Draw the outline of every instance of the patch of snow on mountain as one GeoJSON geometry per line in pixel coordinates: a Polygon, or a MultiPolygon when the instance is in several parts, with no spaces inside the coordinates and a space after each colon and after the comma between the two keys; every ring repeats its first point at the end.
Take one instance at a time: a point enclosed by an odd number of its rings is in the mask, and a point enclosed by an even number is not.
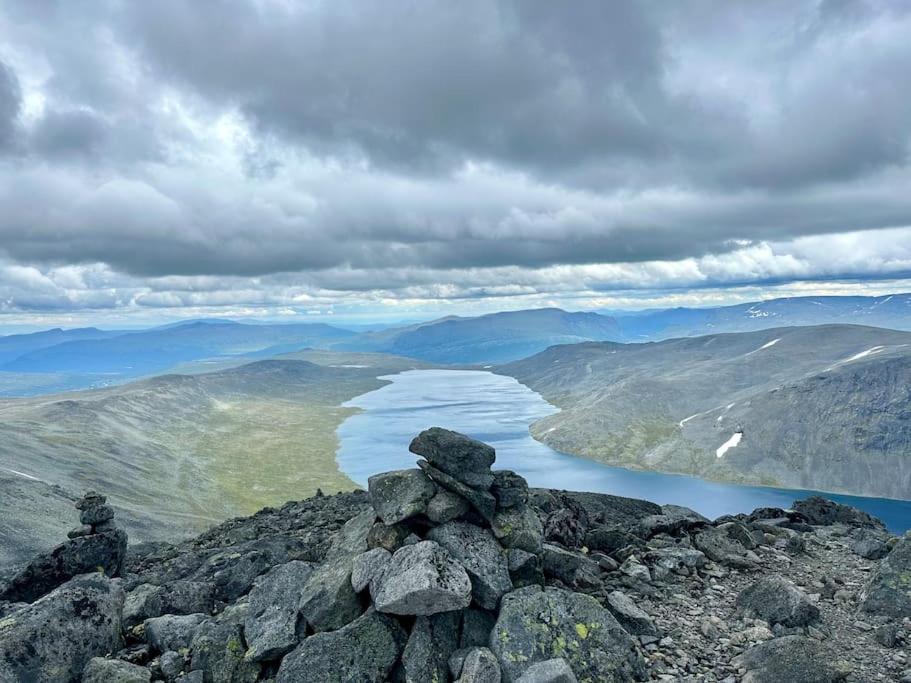
{"type": "Polygon", "coordinates": [[[735,432],[729,439],[716,450],[716,457],[719,458],[723,457],[728,450],[737,446],[741,441],[743,434],[742,432],[735,432]]]}

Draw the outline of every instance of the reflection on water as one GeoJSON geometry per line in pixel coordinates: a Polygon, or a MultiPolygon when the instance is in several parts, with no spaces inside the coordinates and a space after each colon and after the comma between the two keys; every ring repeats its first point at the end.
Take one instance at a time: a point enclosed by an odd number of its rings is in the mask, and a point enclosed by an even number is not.
{"type": "MultiPolygon", "coordinates": [[[[340,445],[336,458],[342,471],[363,486],[370,475],[387,470],[414,467],[416,456],[408,452],[409,441],[421,430],[435,425],[459,431],[493,445],[498,453],[495,468],[512,469],[527,478],[531,486],[608,493],[688,506],[711,518],[729,513],[746,512],[762,506],[789,507],[795,499],[808,497],[816,492],[733,485],[706,481],[693,477],[627,470],[564,454],[532,439],[527,428],[533,421],[557,411],[539,395],[511,378],[480,371],[438,370],[415,370],[384,377],[392,383],[346,403],[363,411],[347,419],[338,429],[340,445]]],[[[884,520],[894,532],[911,528],[911,502],[826,494],[829,498],[864,509],[884,520]]]]}

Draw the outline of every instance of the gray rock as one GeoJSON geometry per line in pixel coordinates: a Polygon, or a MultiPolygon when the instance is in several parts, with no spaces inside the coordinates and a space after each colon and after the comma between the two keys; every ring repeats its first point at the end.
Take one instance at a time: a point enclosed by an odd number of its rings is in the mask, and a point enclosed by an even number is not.
{"type": "Polygon", "coordinates": [[[673,547],[651,550],[643,558],[647,564],[651,565],[654,578],[662,580],[673,574],[688,574],[692,571],[704,567],[707,561],[705,554],[700,551],[690,548],[673,547]]]}
{"type": "Polygon", "coordinates": [[[112,520],[114,516],[114,511],[109,505],[98,505],[83,509],[80,514],[80,523],[84,525],[94,526],[112,520]]]}
{"type": "Polygon", "coordinates": [[[249,595],[249,614],[245,622],[244,634],[247,645],[246,658],[252,661],[261,661],[279,658],[294,648],[298,643],[297,626],[299,612],[298,605],[299,596],[313,572],[312,566],[307,562],[294,561],[277,566],[258,579],[249,595]]]}
{"type": "Polygon", "coordinates": [[[325,560],[333,560],[345,557],[349,557],[364,552],[370,548],[369,540],[376,521],[376,512],[371,508],[349,519],[335,538],[326,555],[325,560]]]}
{"type": "Polygon", "coordinates": [[[513,548],[508,551],[507,556],[509,574],[514,587],[518,588],[530,585],[544,585],[544,579],[543,564],[540,556],[517,548],[513,548]]]}
{"type": "Polygon", "coordinates": [[[428,533],[427,538],[437,542],[451,554],[466,570],[471,580],[473,598],[477,605],[485,609],[495,609],[501,596],[513,588],[509,574],[506,553],[489,530],[461,522],[450,522],[433,529],[428,533]]]}
{"type": "Polygon", "coordinates": [[[159,667],[165,679],[170,682],[176,680],[182,674],[185,667],[185,660],[184,656],[177,652],[173,651],[169,651],[162,653],[159,659],[159,667]]]}
{"type": "Polygon", "coordinates": [[[597,584],[600,574],[600,569],[597,563],[582,553],[566,550],[558,546],[549,543],[543,545],[543,569],[545,575],[559,580],[568,586],[593,586],[597,584]]]}
{"type": "Polygon", "coordinates": [[[507,509],[525,504],[528,498],[529,490],[527,481],[519,475],[509,470],[500,470],[493,473],[494,481],[491,487],[491,491],[497,502],[498,509],[507,509]]]}
{"type": "Polygon", "coordinates": [[[528,668],[522,676],[517,679],[516,683],[579,683],[568,663],[563,658],[559,659],[552,659],[537,663],[528,668]]]}
{"type": "Polygon", "coordinates": [[[485,646],[489,643],[490,635],[495,623],[496,618],[494,614],[488,611],[476,608],[468,608],[462,612],[462,625],[459,644],[459,648],[468,648],[478,646],[485,646]]]}
{"type": "Polygon", "coordinates": [[[646,668],[633,640],[608,611],[592,597],[557,588],[525,587],[504,596],[498,620],[491,635],[490,646],[500,662],[504,681],[508,683],[515,681],[536,663],[560,657],[565,658],[575,674],[581,680],[620,682],[637,680],[645,676],[646,668]]]}
{"type": "Polygon", "coordinates": [[[496,501],[492,494],[487,491],[475,489],[425,461],[418,461],[418,465],[430,478],[440,486],[461,497],[470,503],[473,508],[488,522],[492,519],[496,509],[496,501]]]}
{"type": "Polygon", "coordinates": [[[391,553],[396,551],[403,543],[404,539],[410,535],[410,530],[405,526],[400,524],[392,525],[387,525],[381,522],[376,522],[371,528],[368,534],[367,545],[369,549],[382,548],[391,553]]]}
{"type": "Polygon", "coordinates": [[[260,663],[248,661],[245,656],[247,650],[243,636],[243,624],[247,616],[247,611],[242,608],[232,612],[227,610],[216,618],[207,619],[197,629],[190,648],[191,654],[191,670],[202,672],[203,683],[253,683],[259,679],[261,668],[260,663]]]}
{"type": "Polygon", "coordinates": [[[392,555],[384,548],[378,547],[353,557],[351,580],[352,586],[356,593],[360,593],[370,585],[371,581],[381,579],[392,555]]]}
{"type": "Polygon", "coordinates": [[[754,549],[758,546],[757,542],[749,528],[739,521],[732,521],[723,524],[719,524],[717,528],[722,531],[733,541],[748,550],[754,549]]]}
{"type": "Polygon", "coordinates": [[[387,680],[405,646],[407,635],[395,619],[375,611],[370,611],[338,631],[316,634],[306,639],[293,651],[283,659],[275,679],[275,683],[382,683],[387,680]]]}
{"type": "Polygon", "coordinates": [[[402,661],[406,681],[420,682],[427,681],[448,681],[448,661],[459,646],[459,625],[461,615],[457,612],[447,612],[428,616],[418,616],[415,622],[402,655],[402,661]]]}
{"type": "Polygon", "coordinates": [[[453,681],[457,681],[461,673],[464,663],[466,657],[473,647],[462,647],[453,653],[449,660],[449,672],[453,681]]]}
{"type": "Polygon", "coordinates": [[[368,488],[373,507],[378,517],[387,525],[399,522],[425,512],[429,502],[435,495],[437,488],[424,472],[416,468],[382,473],[371,476],[368,480],[368,488]]]}
{"type": "Polygon", "coordinates": [[[589,523],[587,515],[583,510],[570,507],[560,507],[548,516],[544,525],[545,538],[549,541],[557,543],[570,548],[578,548],[582,546],[589,529],[589,523]]]}
{"type": "Polygon", "coordinates": [[[448,490],[442,489],[437,492],[427,505],[426,515],[429,520],[437,524],[442,524],[456,519],[462,516],[468,512],[471,506],[464,498],[448,490]]]}
{"type": "Polygon", "coordinates": [[[640,563],[636,557],[632,555],[625,560],[619,567],[619,571],[623,574],[631,578],[648,583],[653,579],[649,567],[640,563]]]}
{"type": "Polygon", "coordinates": [[[141,584],[127,594],[123,612],[123,625],[128,629],[148,619],[167,614],[181,615],[199,613],[211,613],[215,602],[214,587],[208,583],[191,581],[177,580],[162,586],[147,584],[141,584]]]}
{"type": "Polygon", "coordinates": [[[67,534],[67,538],[72,539],[89,535],[93,533],[92,527],[88,525],[82,525],[71,530],[67,534]]]}
{"type": "Polygon", "coordinates": [[[861,608],[867,612],[897,618],[911,617],[911,532],[908,532],[898,541],[889,554],[880,563],[863,592],[861,608]]]}
{"type": "Polygon", "coordinates": [[[584,545],[590,550],[598,550],[611,555],[624,548],[631,547],[641,547],[643,541],[637,536],[630,533],[625,529],[617,525],[611,525],[592,528],[585,534],[584,545]]]}
{"type": "Polygon", "coordinates": [[[703,552],[709,559],[727,566],[743,569],[750,569],[755,568],[757,564],[754,558],[749,556],[745,547],[730,537],[723,529],[715,528],[708,528],[695,534],[693,542],[697,549],[703,552]]]}
{"type": "Polygon", "coordinates": [[[819,608],[811,602],[806,594],[789,580],[777,575],[770,575],[757,581],[742,591],[737,598],[737,605],[746,615],[764,620],[773,625],[778,624],[787,627],[805,626],[819,620],[819,608]]]}
{"type": "Polygon", "coordinates": [[[425,458],[432,465],[472,488],[489,489],[494,479],[489,469],[495,460],[495,451],[491,446],[456,432],[437,427],[433,427],[422,432],[413,439],[409,447],[410,451],[425,458]]]}
{"type": "Polygon", "coordinates": [[[742,683],[832,683],[836,683],[845,680],[846,674],[831,664],[832,657],[817,640],[801,636],[784,636],[760,644],[751,648],[734,660],[735,665],[747,670],[742,683]]]}
{"type": "Polygon", "coordinates": [[[902,639],[902,630],[899,624],[893,622],[881,625],[874,630],[874,637],[877,642],[884,647],[889,648],[893,648],[898,647],[902,639]]]}
{"type": "Polygon", "coordinates": [[[149,683],[151,679],[151,673],[147,668],[118,660],[101,658],[97,657],[90,660],[82,675],[82,683],[149,683]]]}
{"type": "Polygon", "coordinates": [[[115,577],[120,573],[127,546],[127,534],[120,529],[111,532],[78,537],[61,544],[49,552],[39,555],[9,581],[0,594],[0,601],[19,602],[32,602],[78,575],[101,571],[109,577],[115,577]]]}
{"type": "Polygon", "coordinates": [[[840,523],[849,526],[885,529],[883,522],[877,518],[863,511],[817,496],[797,501],[793,505],[794,511],[800,514],[811,525],[829,525],[840,523]]]}
{"type": "Polygon", "coordinates": [[[630,597],[619,591],[613,591],[608,595],[606,606],[620,624],[632,635],[657,635],[657,629],[651,617],[634,603],[630,597]]]}
{"type": "Polygon", "coordinates": [[[299,607],[300,613],[314,631],[328,631],[340,628],[358,617],[363,611],[360,599],[352,586],[351,578],[353,558],[342,557],[325,563],[317,568],[311,575],[300,595],[299,607]]]}
{"type": "Polygon", "coordinates": [[[413,545],[402,547],[393,554],[382,577],[376,582],[371,584],[371,594],[377,611],[403,615],[428,615],[460,609],[467,607],[471,600],[471,583],[465,569],[442,546],[432,541],[424,541],[413,545]]]}
{"type": "Polygon", "coordinates": [[[122,588],[99,573],[73,578],[30,605],[25,606],[0,620],[0,681],[23,681],[77,683],[90,659],[119,650],[121,643],[121,614],[124,598],[122,588]]]}
{"type": "Polygon", "coordinates": [[[664,505],[660,514],[647,516],[640,519],[636,527],[636,534],[647,539],[662,532],[672,535],[676,535],[689,530],[710,525],[710,520],[689,508],[675,505],[664,505]]]}
{"type": "Polygon", "coordinates": [[[160,653],[170,650],[175,651],[189,647],[197,628],[208,616],[203,614],[191,614],[189,615],[165,615],[149,619],[144,622],[145,640],[153,650],[160,653]]]}
{"type": "Polygon", "coordinates": [[[535,510],[523,504],[513,507],[497,510],[491,522],[491,530],[502,546],[508,548],[517,548],[533,553],[541,553],[544,536],[543,526],[535,510]]]}
{"type": "Polygon", "coordinates": [[[500,667],[496,657],[491,650],[485,647],[477,647],[469,650],[464,657],[461,668],[461,674],[457,683],[500,683],[501,679],[500,667]]]}
{"type": "Polygon", "coordinates": [[[890,553],[891,548],[887,541],[887,536],[883,532],[864,528],[858,528],[852,535],[852,539],[851,550],[857,555],[866,559],[875,560],[880,560],[890,553]]]}

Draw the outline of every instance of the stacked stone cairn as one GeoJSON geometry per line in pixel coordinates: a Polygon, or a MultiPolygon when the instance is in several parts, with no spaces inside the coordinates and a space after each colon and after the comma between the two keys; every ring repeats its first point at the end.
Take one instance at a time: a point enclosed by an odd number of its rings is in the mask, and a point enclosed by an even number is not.
{"type": "Polygon", "coordinates": [[[442,428],[430,428],[414,438],[409,450],[422,457],[417,468],[377,474],[368,480],[372,509],[348,522],[323,565],[310,574],[299,602],[301,616],[314,633],[298,643],[294,614],[275,616],[286,625],[280,640],[274,628],[264,629],[261,613],[272,611],[280,586],[291,586],[301,579],[291,567],[261,582],[251,593],[252,618],[247,620],[248,659],[284,657],[277,671],[276,683],[308,681],[457,681],[461,683],[608,681],[641,680],[647,672],[634,640],[611,613],[590,596],[559,587],[544,587],[546,563],[560,564],[561,559],[546,560],[543,524],[528,501],[529,487],[522,477],[510,471],[490,471],[496,455],[491,446],[442,428]]]}

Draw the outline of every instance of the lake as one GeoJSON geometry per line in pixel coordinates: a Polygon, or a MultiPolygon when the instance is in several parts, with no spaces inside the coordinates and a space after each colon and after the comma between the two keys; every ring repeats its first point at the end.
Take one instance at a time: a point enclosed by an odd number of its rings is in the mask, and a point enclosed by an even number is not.
{"type": "Polygon", "coordinates": [[[688,476],[628,470],[561,453],[531,438],[528,429],[531,422],[558,411],[538,394],[511,378],[482,371],[443,370],[415,370],[382,377],[392,383],[345,403],[362,411],[345,420],[338,429],[340,445],[336,456],[340,469],[360,485],[366,486],[368,477],[378,472],[415,467],[416,456],[407,451],[411,439],[426,427],[439,426],[459,431],[496,447],[496,468],[515,470],[527,479],[530,486],[606,493],[687,506],[710,518],[770,506],[787,508],[796,500],[817,494],[862,509],[880,518],[897,534],[911,528],[911,502],[785,489],[719,483],[688,476]]]}

